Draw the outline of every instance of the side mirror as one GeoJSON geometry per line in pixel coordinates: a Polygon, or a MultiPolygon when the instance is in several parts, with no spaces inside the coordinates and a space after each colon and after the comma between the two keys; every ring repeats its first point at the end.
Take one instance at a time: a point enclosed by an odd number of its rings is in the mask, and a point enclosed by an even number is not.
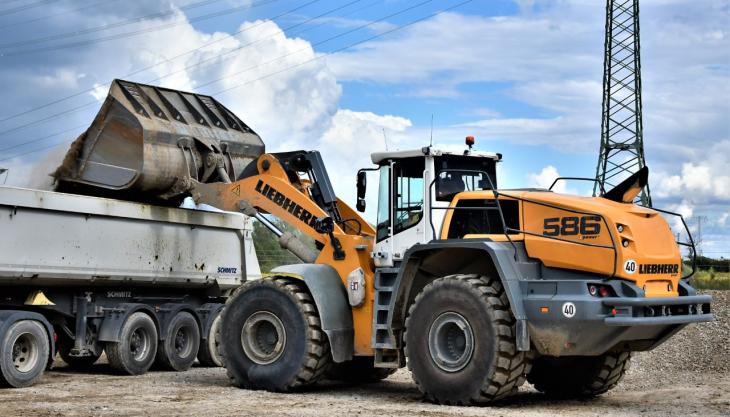
{"type": "Polygon", "coordinates": [[[357,196],[356,209],[360,212],[364,212],[366,208],[365,195],[366,195],[367,181],[366,172],[361,170],[357,174],[357,196]]]}

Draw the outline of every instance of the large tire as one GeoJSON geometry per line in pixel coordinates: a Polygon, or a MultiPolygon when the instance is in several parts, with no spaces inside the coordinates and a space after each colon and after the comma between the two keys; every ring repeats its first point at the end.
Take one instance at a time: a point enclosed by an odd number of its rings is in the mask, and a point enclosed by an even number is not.
{"type": "Polygon", "coordinates": [[[45,328],[40,322],[33,320],[19,320],[8,328],[5,334],[1,336],[0,347],[0,385],[7,387],[18,388],[31,386],[41,377],[48,363],[50,352],[50,346],[49,337],[45,328]]]}
{"type": "Polygon", "coordinates": [[[200,365],[204,367],[223,367],[223,361],[218,348],[220,342],[218,329],[219,329],[222,319],[220,311],[216,316],[211,324],[209,332],[205,340],[201,339],[198,354],[198,360],[200,365]]]}
{"type": "Polygon", "coordinates": [[[143,312],[136,312],[129,316],[123,324],[119,342],[106,342],[105,350],[111,367],[120,372],[132,375],[138,375],[146,373],[154,361],[157,348],[158,336],[156,325],[150,316],[143,312]]]}
{"type": "Polygon", "coordinates": [[[530,368],[530,354],[517,350],[515,338],[515,320],[511,312],[509,302],[499,279],[475,275],[453,275],[434,280],[419,293],[410,308],[406,319],[405,350],[408,366],[416,383],[426,399],[437,403],[459,405],[494,402],[503,398],[513,392],[523,383],[530,368]]]}
{"type": "Polygon", "coordinates": [[[157,350],[157,360],[163,369],[174,371],[186,371],[192,366],[197,356],[200,343],[200,330],[197,322],[191,313],[184,311],[180,311],[174,316],[168,325],[165,337],[158,345],[157,350]]]}
{"type": "Polygon", "coordinates": [[[59,343],[58,347],[58,351],[63,361],[67,363],[69,367],[75,370],[89,370],[97,361],[101,355],[101,353],[83,357],[73,356],[70,355],[70,351],[73,346],[73,341],[64,341],[63,343],[59,343]]]}
{"type": "Polygon", "coordinates": [[[223,311],[220,329],[220,350],[229,378],[234,386],[249,389],[262,389],[282,392],[302,388],[317,382],[328,368],[331,361],[328,339],[322,330],[318,312],[311,296],[303,282],[295,279],[282,277],[272,277],[246,282],[229,298],[223,311]]]}
{"type": "Polygon", "coordinates": [[[374,366],[374,357],[354,357],[352,360],[340,363],[333,363],[324,378],[335,381],[340,381],[348,383],[363,383],[379,381],[385,379],[397,371],[395,368],[379,368],[374,366]]]}
{"type": "Polygon", "coordinates": [[[599,356],[592,356],[556,357],[542,356],[535,359],[527,379],[537,390],[554,397],[563,398],[570,398],[593,397],[605,393],[617,385],[629,368],[630,358],[630,351],[611,351],[599,356]]]}

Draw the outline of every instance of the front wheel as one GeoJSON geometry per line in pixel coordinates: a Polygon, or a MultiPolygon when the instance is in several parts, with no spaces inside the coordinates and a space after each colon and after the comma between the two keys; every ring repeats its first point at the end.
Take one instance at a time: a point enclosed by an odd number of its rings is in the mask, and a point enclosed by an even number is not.
{"type": "Polygon", "coordinates": [[[286,391],[307,386],[319,380],[328,368],[331,359],[328,340],[322,329],[318,311],[304,283],[296,279],[280,277],[272,277],[247,282],[228,300],[222,314],[222,321],[219,329],[221,354],[230,379],[235,386],[248,389],[263,389],[273,391],[286,391]]]}
{"type": "Polygon", "coordinates": [[[408,366],[417,385],[427,399],[434,402],[446,404],[467,404],[492,402],[503,398],[518,388],[524,381],[525,374],[529,371],[530,359],[528,353],[517,351],[515,337],[515,320],[510,310],[509,302],[499,279],[475,275],[452,275],[435,280],[426,286],[418,295],[410,308],[406,322],[405,349],[408,366]]]}
{"type": "Polygon", "coordinates": [[[554,397],[567,398],[593,397],[604,393],[615,387],[620,381],[629,367],[630,359],[630,351],[618,350],[608,352],[602,355],[594,356],[557,357],[543,356],[536,358],[527,379],[537,390],[554,397]]]}

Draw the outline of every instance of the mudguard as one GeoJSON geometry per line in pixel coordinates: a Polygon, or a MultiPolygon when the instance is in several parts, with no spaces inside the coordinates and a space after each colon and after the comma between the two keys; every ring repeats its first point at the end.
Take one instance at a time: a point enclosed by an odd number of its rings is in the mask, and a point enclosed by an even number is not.
{"type": "Polygon", "coordinates": [[[327,335],[330,342],[333,360],[338,363],[352,359],[354,350],[354,332],[351,308],[348,302],[346,290],[336,270],[329,265],[319,264],[296,264],[277,267],[271,271],[272,275],[292,277],[303,280],[308,288],[318,309],[323,330],[327,335]]]}
{"type": "Polygon", "coordinates": [[[128,303],[124,303],[112,310],[108,310],[105,315],[100,328],[98,340],[104,342],[119,342],[123,325],[126,319],[135,312],[142,311],[150,315],[156,326],[158,333],[158,337],[160,337],[160,324],[157,315],[152,308],[144,304],[128,303]]]}
{"type": "MultiPolygon", "coordinates": [[[[523,303],[523,296],[520,286],[520,278],[522,274],[520,266],[515,260],[515,251],[511,245],[507,245],[502,242],[495,242],[484,240],[462,240],[434,241],[424,244],[415,245],[404,254],[403,265],[416,264],[422,259],[438,251],[447,250],[461,250],[465,249],[476,250],[488,256],[501,280],[511,306],[512,312],[516,320],[516,343],[519,351],[530,351],[530,341],[527,323],[527,319],[523,303]]],[[[407,275],[403,272],[414,268],[401,267],[394,291],[398,295],[391,303],[391,311],[395,311],[397,303],[403,307],[407,304],[403,298],[408,296],[413,283],[414,275],[407,275]]],[[[391,314],[389,326],[394,329],[392,321],[400,319],[405,320],[405,310],[399,314],[391,314]]],[[[473,270],[463,270],[449,271],[447,267],[445,275],[453,273],[482,273],[485,271],[473,270]]]]}

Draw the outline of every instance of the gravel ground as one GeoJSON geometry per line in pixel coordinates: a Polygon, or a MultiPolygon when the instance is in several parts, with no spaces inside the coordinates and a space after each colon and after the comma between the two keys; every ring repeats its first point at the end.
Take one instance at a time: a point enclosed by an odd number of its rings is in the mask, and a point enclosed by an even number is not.
{"type": "Polygon", "coordinates": [[[240,415],[341,417],[386,415],[409,416],[599,416],[614,415],[618,416],[655,415],[659,416],[712,415],[730,416],[730,292],[709,291],[713,295],[717,322],[689,326],[653,352],[635,354],[630,372],[618,387],[604,396],[592,400],[572,401],[552,401],[527,385],[505,403],[488,407],[445,407],[423,402],[407,371],[402,370],[383,382],[356,386],[327,383],[305,393],[285,394],[240,390],[229,386],[223,369],[195,368],[185,373],[153,372],[137,377],[113,375],[106,364],[97,364],[92,373],[71,372],[61,362],[33,388],[0,391],[0,416],[165,416],[188,415],[212,417],[240,415]]]}

